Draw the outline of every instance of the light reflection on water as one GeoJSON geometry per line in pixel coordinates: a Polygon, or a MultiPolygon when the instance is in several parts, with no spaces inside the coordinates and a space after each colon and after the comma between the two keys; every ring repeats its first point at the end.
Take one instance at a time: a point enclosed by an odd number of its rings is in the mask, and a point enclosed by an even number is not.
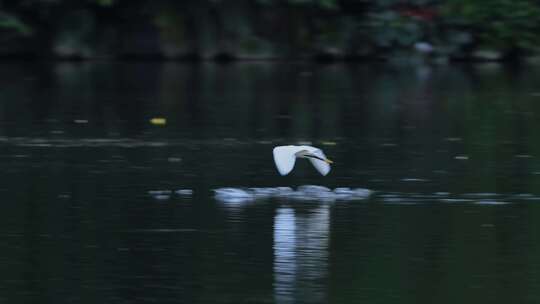
{"type": "Polygon", "coordinates": [[[296,281],[297,269],[296,227],[294,211],[292,208],[281,208],[277,210],[274,222],[274,285],[275,299],[280,303],[294,303],[295,299],[294,296],[296,281]]]}
{"type": "Polygon", "coordinates": [[[292,207],[282,207],[277,209],[274,221],[274,296],[277,303],[297,303],[299,298],[308,303],[325,303],[328,299],[326,284],[327,277],[330,218],[330,206],[323,205],[305,214],[297,214],[292,207]]]}

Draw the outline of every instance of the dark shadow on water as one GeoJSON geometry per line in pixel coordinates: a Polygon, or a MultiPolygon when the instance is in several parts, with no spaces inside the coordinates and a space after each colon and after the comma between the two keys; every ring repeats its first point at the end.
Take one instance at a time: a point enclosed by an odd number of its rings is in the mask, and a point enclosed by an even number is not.
{"type": "Polygon", "coordinates": [[[540,69],[532,66],[525,69],[491,64],[434,66],[395,66],[379,64],[233,63],[223,65],[140,62],[64,62],[60,63],[2,63],[0,101],[0,195],[3,206],[0,215],[0,302],[160,302],[213,303],[264,302],[279,303],[398,302],[406,303],[507,302],[532,303],[540,301],[536,287],[540,271],[538,228],[540,187],[540,143],[537,139],[540,119],[540,69]],[[371,199],[353,202],[270,199],[228,206],[215,200],[211,189],[310,185],[374,189],[371,199]],[[271,149],[280,144],[311,144],[321,148],[335,162],[329,176],[321,177],[308,162],[298,161],[292,174],[281,178],[274,167],[271,149]],[[166,118],[165,123],[151,123],[151,118],[166,118]]]}

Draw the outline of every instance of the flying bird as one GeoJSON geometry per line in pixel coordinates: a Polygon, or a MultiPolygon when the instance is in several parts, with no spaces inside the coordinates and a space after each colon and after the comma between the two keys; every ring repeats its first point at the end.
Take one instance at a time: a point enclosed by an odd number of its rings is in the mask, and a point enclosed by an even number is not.
{"type": "Polygon", "coordinates": [[[274,161],[278,171],[282,175],[286,175],[291,172],[295,164],[296,158],[308,158],[313,165],[317,170],[320,173],[324,176],[328,174],[330,170],[330,166],[333,162],[326,158],[325,154],[319,149],[315,147],[304,145],[300,146],[288,145],[286,146],[276,146],[273,150],[274,161]]]}

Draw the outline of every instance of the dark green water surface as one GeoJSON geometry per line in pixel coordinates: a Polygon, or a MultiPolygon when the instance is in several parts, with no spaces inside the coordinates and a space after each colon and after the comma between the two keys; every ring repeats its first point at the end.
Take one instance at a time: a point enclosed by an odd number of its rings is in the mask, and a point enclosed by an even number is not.
{"type": "Polygon", "coordinates": [[[540,67],[506,67],[490,64],[471,66],[399,67],[383,65],[324,65],[253,63],[227,65],[163,63],[96,63],[0,64],[0,303],[540,303],[540,67]],[[213,189],[286,186],[295,188],[301,185],[365,188],[375,191],[369,199],[354,201],[324,201],[277,198],[230,204],[214,198],[213,189]],[[335,162],[329,175],[323,178],[305,161],[298,161],[295,170],[286,177],[279,176],[272,161],[272,149],[275,145],[308,143],[321,148],[335,162]],[[150,118],[166,117],[166,125],[152,125],[150,118]],[[188,190],[182,196],[173,192],[180,189],[188,190]]]}

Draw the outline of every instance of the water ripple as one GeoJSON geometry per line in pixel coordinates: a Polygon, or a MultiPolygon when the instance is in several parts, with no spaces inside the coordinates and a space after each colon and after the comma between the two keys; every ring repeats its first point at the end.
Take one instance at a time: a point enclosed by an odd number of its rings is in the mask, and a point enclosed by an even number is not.
{"type": "Polygon", "coordinates": [[[69,138],[63,138],[53,139],[49,138],[17,137],[0,137],[0,143],[9,144],[16,146],[27,147],[48,147],[61,148],[84,147],[121,147],[125,148],[144,147],[161,147],[168,146],[170,142],[162,141],[148,141],[132,138],[79,138],[75,139],[69,138]]]}
{"type": "Polygon", "coordinates": [[[507,205],[512,203],[504,201],[486,200],[480,200],[473,203],[476,205],[507,205]]]}

